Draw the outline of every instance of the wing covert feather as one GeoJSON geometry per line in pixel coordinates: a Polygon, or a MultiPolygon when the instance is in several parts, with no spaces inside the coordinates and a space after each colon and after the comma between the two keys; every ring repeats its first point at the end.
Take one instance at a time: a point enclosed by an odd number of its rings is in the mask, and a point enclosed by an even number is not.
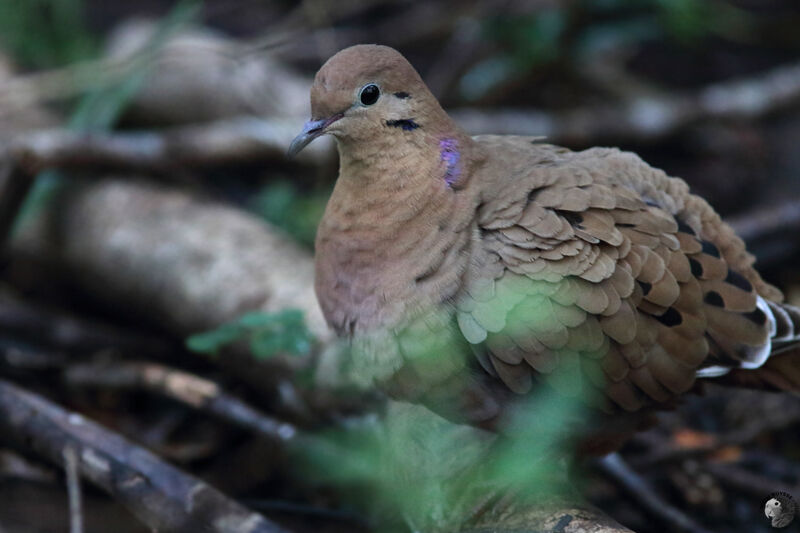
{"type": "MultiPolygon", "coordinates": [[[[538,379],[563,393],[593,397],[626,410],[637,410],[647,403],[668,401],[692,387],[698,370],[725,360],[730,364],[745,361],[769,340],[769,326],[759,320],[757,297],[780,298],[778,291],[760,280],[742,243],[703,200],[691,195],[685,183],[645,164],[637,156],[611,149],[594,149],[578,152],[515,140],[512,149],[516,167],[526,164],[521,154],[528,153],[528,168],[512,168],[501,187],[504,176],[486,175],[487,189],[500,191],[495,198],[486,198],[477,211],[482,246],[465,277],[465,287],[456,303],[459,326],[465,338],[481,352],[483,361],[513,392],[526,393],[538,379]]],[[[495,148],[507,138],[476,137],[495,148]]]]}

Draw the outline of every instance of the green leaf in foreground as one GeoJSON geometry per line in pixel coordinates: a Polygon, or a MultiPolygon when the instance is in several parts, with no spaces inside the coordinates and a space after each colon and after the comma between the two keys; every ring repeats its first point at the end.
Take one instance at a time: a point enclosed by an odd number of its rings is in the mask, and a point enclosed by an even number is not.
{"type": "Polygon", "coordinates": [[[293,308],[274,313],[258,312],[249,312],[230,322],[222,325],[212,330],[192,335],[186,339],[186,345],[189,350],[208,355],[216,355],[223,347],[238,341],[248,341],[253,355],[258,359],[265,359],[281,353],[297,355],[307,355],[310,351],[313,338],[304,321],[302,312],[293,308]]]}
{"type": "Polygon", "coordinates": [[[239,339],[243,334],[242,328],[235,324],[226,324],[216,329],[190,336],[186,341],[186,345],[192,351],[205,354],[216,354],[222,347],[239,339]]]}

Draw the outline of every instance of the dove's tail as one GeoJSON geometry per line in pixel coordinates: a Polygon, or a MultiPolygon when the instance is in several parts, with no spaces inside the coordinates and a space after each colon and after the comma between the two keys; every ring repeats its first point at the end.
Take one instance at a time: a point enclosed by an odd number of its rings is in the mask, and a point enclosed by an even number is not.
{"type": "Polygon", "coordinates": [[[784,391],[800,394],[800,307],[763,300],[769,311],[768,316],[773,324],[770,355],[760,367],[751,369],[736,369],[721,377],[722,382],[753,388],[784,391]]]}

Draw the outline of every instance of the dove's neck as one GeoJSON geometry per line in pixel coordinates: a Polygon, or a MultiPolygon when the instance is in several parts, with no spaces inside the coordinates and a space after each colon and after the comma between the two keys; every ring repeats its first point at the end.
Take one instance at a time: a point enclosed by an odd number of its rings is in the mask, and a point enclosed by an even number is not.
{"type": "Polygon", "coordinates": [[[318,231],[316,246],[316,287],[321,306],[330,324],[342,334],[376,327],[397,325],[409,312],[446,301],[456,294],[468,260],[472,239],[476,198],[468,181],[473,167],[478,164],[473,140],[461,133],[415,131],[400,131],[354,147],[340,141],[340,174],[318,231]]]}

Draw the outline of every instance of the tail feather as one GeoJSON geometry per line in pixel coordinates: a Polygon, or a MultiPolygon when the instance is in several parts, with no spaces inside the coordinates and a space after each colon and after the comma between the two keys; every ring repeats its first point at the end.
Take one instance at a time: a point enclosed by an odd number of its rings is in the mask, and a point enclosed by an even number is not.
{"type": "Polygon", "coordinates": [[[715,383],[755,389],[789,392],[800,395],[800,350],[794,350],[770,357],[766,363],[758,369],[745,369],[737,368],[714,380],[715,383]]]}
{"type": "Polygon", "coordinates": [[[768,301],[768,305],[772,313],[776,327],[776,331],[773,337],[773,353],[777,353],[783,349],[791,348],[796,345],[800,344],[800,308],[787,304],[779,304],[768,301]]]}
{"type": "Polygon", "coordinates": [[[771,390],[786,391],[800,394],[800,308],[787,304],[781,304],[759,298],[760,302],[766,302],[768,311],[767,315],[773,325],[770,356],[757,368],[736,368],[721,376],[716,381],[721,383],[752,388],[771,390]]]}

